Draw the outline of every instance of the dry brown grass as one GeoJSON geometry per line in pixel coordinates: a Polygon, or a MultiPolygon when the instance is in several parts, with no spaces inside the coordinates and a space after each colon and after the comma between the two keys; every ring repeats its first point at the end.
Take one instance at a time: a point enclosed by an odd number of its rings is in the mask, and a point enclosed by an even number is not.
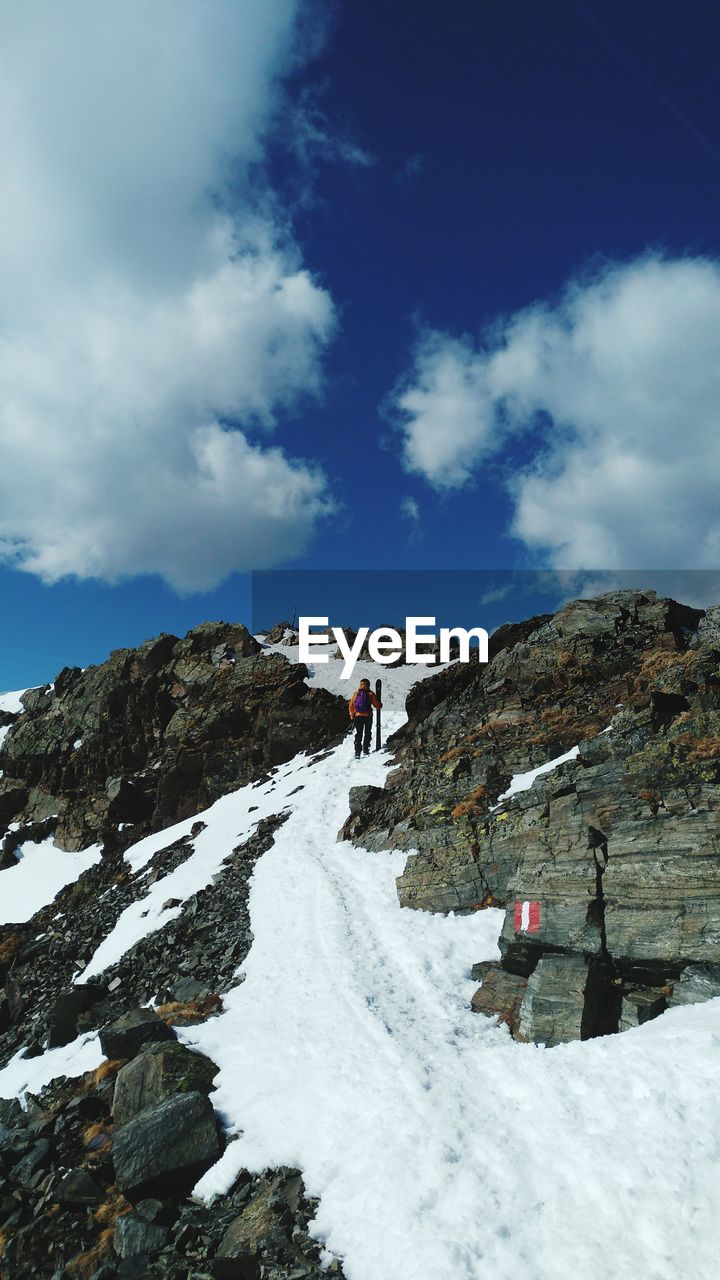
{"type": "Polygon", "coordinates": [[[116,1060],[106,1060],[97,1068],[91,1074],[88,1082],[91,1087],[96,1087],[109,1077],[116,1074],[127,1063],[128,1059],[118,1059],[116,1060]]]}
{"type": "Polygon", "coordinates": [[[488,792],[486,787],[482,784],[477,787],[454,808],[451,815],[453,819],[460,819],[466,817],[479,817],[484,815],[487,811],[488,792]]]}
{"type": "Polygon", "coordinates": [[[22,936],[14,933],[11,933],[4,936],[0,941],[0,964],[8,964],[14,959],[22,944],[22,936]]]}
{"type": "Polygon", "coordinates": [[[132,1206],[125,1198],[117,1187],[113,1185],[108,1190],[108,1198],[97,1209],[93,1215],[95,1221],[101,1226],[114,1226],[120,1216],[132,1211],[132,1206]]]}
{"type": "Polygon", "coordinates": [[[635,680],[636,688],[639,682],[649,682],[672,668],[677,667],[686,672],[692,666],[699,654],[698,650],[681,650],[653,649],[646,652],[642,657],[638,674],[635,680]]]}
{"type": "Polygon", "coordinates": [[[78,1255],[66,1265],[66,1272],[76,1280],[88,1280],[100,1266],[111,1250],[115,1231],[115,1227],[111,1226],[101,1232],[97,1242],[91,1249],[78,1255]]]}
{"type": "Polygon", "coordinates": [[[208,1017],[221,1012],[223,1008],[222,997],[218,994],[212,994],[203,998],[183,1002],[173,1001],[157,1007],[156,1012],[168,1025],[183,1025],[201,1021],[208,1017]]]}
{"type": "MultiPolygon", "coordinates": [[[[451,748],[437,759],[439,764],[451,761],[469,753],[471,748],[476,747],[476,744],[485,740],[493,741],[509,731],[518,728],[527,721],[527,716],[520,716],[513,720],[503,719],[491,721],[479,726],[465,735],[455,747],[451,748]]],[[[482,754],[482,747],[471,752],[476,757],[482,754]]]]}
{"type": "Polygon", "coordinates": [[[638,799],[650,806],[651,812],[655,816],[660,808],[665,806],[662,797],[657,791],[650,789],[642,789],[638,794],[638,799]]]}
{"type": "Polygon", "coordinates": [[[693,740],[693,743],[688,752],[687,760],[692,763],[697,763],[710,761],[714,761],[720,759],[720,737],[716,736],[707,736],[693,740]]]}
{"type": "Polygon", "coordinates": [[[469,904],[469,909],[475,911],[486,909],[495,905],[495,900],[492,893],[488,891],[485,895],[482,900],[469,904]]]}

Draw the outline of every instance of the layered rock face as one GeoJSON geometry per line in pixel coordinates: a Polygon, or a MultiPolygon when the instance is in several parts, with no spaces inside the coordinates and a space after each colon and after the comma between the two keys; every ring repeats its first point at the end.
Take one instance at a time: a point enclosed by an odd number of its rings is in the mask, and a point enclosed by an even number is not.
{"type": "Polygon", "coordinates": [[[83,670],[65,667],[52,685],[31,690],[23,696],[24,713],[15,719],[0,751],[0,826],[19,825],[5,851],[11,857],[11,844],[51,833],[60,848],[77,851],[101,840],[108,848],[136,840],[149,830],[159,830],[203,810],[221,796],[302,750],[318,748],[346,729],[346,708],[324,690],[307,688],[305,667],[288,663],[282,655],[261,655],[260,647],[244,626],[209,622],[193,629],[182,640],[167,633],[136,648],[115,651],[106,663],[83,670]]]}
{"type": "Polygon", "coordinates": [[[473,1003],[478,1012],[498,1012],[517,1037],[551,1044],[636,1026],[694,990],[702,999],[720,993],[715,967],[720,961],[720,610],[697,611],[647,593],[622,592],[570,604],[555,615],[493,637],[497,651],[486,668],[451,668],[423,684],[409,700],[410,722],[395,738],[398,766],[385,792],[366,796],[347,822],[345,833],[363,845],[415,849],[398,884],[402,904],[429,910],[474,910],[488,905],[505,906],[501,967],[482,966],[483,985],[473,1003]],[[574,749],[576,755],[505,800],[500,799],[512,778],[574,749]]]}

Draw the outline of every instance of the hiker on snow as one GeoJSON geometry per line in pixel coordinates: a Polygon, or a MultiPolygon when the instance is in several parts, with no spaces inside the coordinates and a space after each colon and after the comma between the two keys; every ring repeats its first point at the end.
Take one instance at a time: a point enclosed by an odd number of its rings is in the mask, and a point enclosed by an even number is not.
{"type": "Polygon", "coordinates": [[[365,678],[361,680],[358,688],[349,702],[349,714],[355,725],[355,757],[360,758],[361,752],[368,756],[370,748],[373,714],[373,707],[380,709],[382,704],[371,690],[369,680],[365,678]]]}

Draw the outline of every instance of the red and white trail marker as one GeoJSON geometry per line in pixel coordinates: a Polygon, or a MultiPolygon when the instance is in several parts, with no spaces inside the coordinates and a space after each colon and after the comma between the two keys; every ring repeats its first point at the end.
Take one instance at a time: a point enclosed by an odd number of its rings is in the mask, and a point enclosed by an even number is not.
{"type": "Polygon", "coordinates": [[[516,933],[522,932],[531,933],[539,931],[540,927],[540,901],[516,901],[514,908],[514,924],[516,933]]]}

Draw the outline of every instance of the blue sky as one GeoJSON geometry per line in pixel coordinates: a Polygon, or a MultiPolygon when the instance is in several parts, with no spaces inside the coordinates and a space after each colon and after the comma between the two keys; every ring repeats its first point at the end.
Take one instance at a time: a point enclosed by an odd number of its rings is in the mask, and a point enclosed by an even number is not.
{"type": "Polygon", "coordinates": [[[300,0],[191,0],[96,7],[86,0],[73,31],[50,0],[31,0],[25,7],[0,4],[5,233],[0,253],[0,556],[0,689],[37,682],[162,630],[181,632],[207,617],[248,617],[248,569],[716,568],[720,555],[717,494],[720,466],[720,116],[716,64],[720,19],[716,5],[580,0],[541,6],[529,0],[422,0],[313,6],[300,0]]]}

